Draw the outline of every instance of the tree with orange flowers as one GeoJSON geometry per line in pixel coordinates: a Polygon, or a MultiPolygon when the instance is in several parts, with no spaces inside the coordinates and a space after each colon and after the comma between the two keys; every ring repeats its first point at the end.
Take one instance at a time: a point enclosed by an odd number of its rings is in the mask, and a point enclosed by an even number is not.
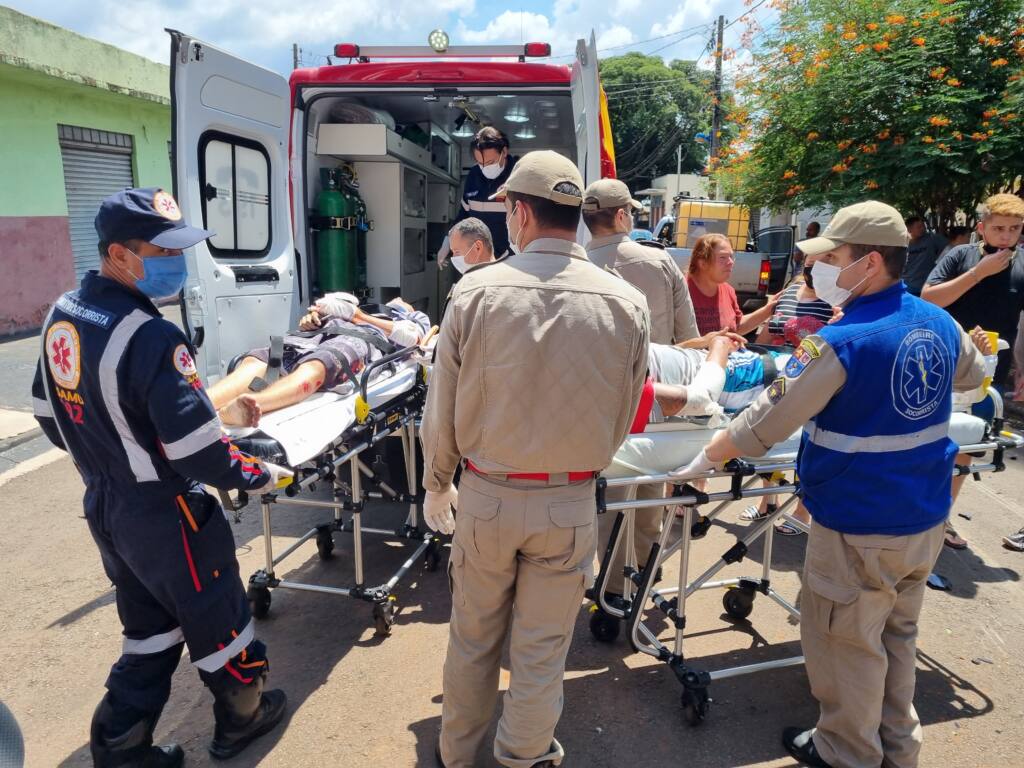
{"type": "Polygon", "coordinates": [[[737,103],[749,117],[750,129],[736,139],[715,172],[731,198],[758,208],[841,206],[871,196],[888,201],[909,214],[931,211],[940,227],[949,225],[958,209],[972,213],[979,202],[996,190],[1022,191],[1024,169],[1024,11],[1019,0],[812,0],[785,5],[776,28],[764,36],[754,53],[752,69],[737,82],[737,103]]]}

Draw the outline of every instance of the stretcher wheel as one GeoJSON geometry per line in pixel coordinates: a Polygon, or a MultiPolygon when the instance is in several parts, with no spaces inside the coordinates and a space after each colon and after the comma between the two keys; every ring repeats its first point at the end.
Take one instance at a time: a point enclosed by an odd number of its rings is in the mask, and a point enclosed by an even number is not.
{"type": "Polygon", "coordinates": [[[596,605],[590,619],[589,625],[591,633],[596,640],[603,643],[611,643],[616,640],[620,633],[621,627],[621,621],[602,610],[596,605]]]}
{"type": "Polygon", "coordinates": [[[321,560],[327,560],[333,558],[334,542],[332,532],[328,527],[319,527],[316,539],[316,544],[319,556],[321,560]]]}
{"type": "Polygon", "coordinates": [[[701,724],[707,716],[710,699],[705,688],[697,689],[685,689],[682,694],[681,699],[683,711],[683,717],[686,723],[691,726],[697,726],[701,724]]]}
{"type": "Polygon", "coordinates": [[[376,634],[382,637],[390,636],[395,622],[396,606],[393,596],[385,603],[375,603],[373,610],[376,634]]]}
{"type": "Polygon", "coordinates": [[[740,588],[731,588],[726,590],[723,596],[723,606],[727,614],[734,619],[746,619],[752,612],[754,600],[754,593],[740,588]]]}
{"type": "Polygon", "coordinates": [[[247,597],[251,613],[255,619],[263,619],[268,615],[271,604],[271,594],[269,589],[265,587],[250,586],[247,590],[247,597]]]}
{"type": "Polygon", "coordinates": [[[440,563],[440,555],[438,542],[437,538],[433,538],[424,553],[424,559],[425,567],[428,572],[434,572],[438,570],[440,563]]]}

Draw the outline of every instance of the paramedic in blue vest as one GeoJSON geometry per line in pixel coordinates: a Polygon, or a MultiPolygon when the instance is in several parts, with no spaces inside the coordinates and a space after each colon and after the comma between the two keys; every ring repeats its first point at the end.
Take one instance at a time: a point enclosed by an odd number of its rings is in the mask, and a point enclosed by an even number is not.
{"type": "Polygon", "coordinates": [[[182,766],[185,752],[177,745],[153,746],[153,731],[170,693],[171,680],[185,644],[193,666],[214,696],[215,729],[209,751],[214,758],[229,758],[282,720],[286,703],[283,691],[263,691],[268,668],[264,644],[257,639],[239,572],[232,531],[220,505],[201,485],[260,492],[272,489],[286,471],[242,454],[223,437],[220,422],[199,378],[189,342],[180,329],[162,317],[153,300],[177,295],[186,281],[183,251],[213,234],[187,225],[173,197],[162,189],[127,189],[104,200],[95,219],[101,257],[100,270],[87,272],[79,289],[60,296],[43,326],[43,348],[33,385],[34,412],[48,439],[69,453],[85,483],[84,515],[114,590],[123,633],[122,656],[113,666],[91,724],[90,747],[95,766],[182,766]]]}
{"type": "MultiPolygon", "coordinates": [[[[483,221],[491,232],[494,257],[502,257],[508,249],[509,243],[504,204],[491,198],[507,180],[518,158],[509,153],[509,141],[505,134],[496,128],[488,126],[478,130],[471,142],[471,147],[476,164],[468,172],[464,186],[460,210],[453,224],[470,217],[475,217],[483,221]]],[[[448,245],[447,239],[442,248],[441,260],[447,255],[448,245]]]]}
{"type": "Polygon", "coordinates": [[[716,467],[737,456],[760,456],[803,425],[798,468],[806,506],[813,518],[802,581],[801,637],[811,689],[821,708],[816,729],[788,728],[782,741],[791,755],[806,765],[827,768],[912,768],[917,765],[923,732],[913,706],[917,625],[926,579],[943,545],[944,522],[951,508],[951,478],[957,446],[947,437],[952,391],[967,391],[982,384],[983,356],[972,339],[946,312],[911,295],[901,280],[909,239],[901,214],[886,204],[869,200],[840,210],[820,237],[797,243],[802,252],[816,260],[811,272],[818,297],[843,310],[843,319],[804,339],[780,375],[754,404],[717,435],[695,461],[674,473],[681,478],[716,467]]]}

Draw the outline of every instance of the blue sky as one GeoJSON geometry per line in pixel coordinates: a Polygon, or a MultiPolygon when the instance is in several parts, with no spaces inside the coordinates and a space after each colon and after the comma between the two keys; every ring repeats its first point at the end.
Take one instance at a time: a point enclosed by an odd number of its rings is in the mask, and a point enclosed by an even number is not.
{"type": "MultiPolygon", "coordinates": [[[[162,62],[167,62],[169,43],[164,27],[175,28],[281,73],[291,70],[293,42],[300,44],[304,65],[322,65],[336,42],[355,42],[363,44],[425,44],[428,32],[437,27],[447,30],[453,44],[504,44],[531,41],[550,41],[556,61],[569,62],[576,40],[595,29],[601,56],[636,50],[672,58],[697,58],[709,42],[709,26],[720,13],[732,21],[748,9],[742,0],[526,0],[512,3],[481,0],[195,0],[15,0],[5,0],[12,8],[162,62]]],[[[726,46],[737,43],[742,24],[726,30],[726,46]]],[[[771,13],[765,4],[754,13],[767,26],[771,24],[771,13]]]]}

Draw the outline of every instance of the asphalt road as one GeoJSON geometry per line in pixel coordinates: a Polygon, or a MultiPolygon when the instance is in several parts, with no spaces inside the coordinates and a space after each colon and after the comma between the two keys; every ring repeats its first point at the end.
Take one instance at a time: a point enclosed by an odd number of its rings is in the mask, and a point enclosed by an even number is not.
{"type": "MultiPolygon", "coordinates": [[[[418,566],[396,590],[401,608],[393,636],[383,640],[374,636],[368,607],[348,599],[299,591],[275,591],[270,616],[258,625],[271,655],[271,682],[287,690],[292,708],[287,727],[263,738],[230,766],[431,766],[440,713],[441,679],[450,606],[445,571],[428,573],[418,566]]],[[[107,672],[121,646],[112,591],[80,513],[81,483],[69,460],[63,459],[5,482],[0,518],[8,580],[0,595],[0,699],[12,709],[25,732],[28,766],[86,766],[88,724],[107,672]]],[[[968,485],[957,509],[973,519],[956,518],[958,529],[972,544],[966,552],[943,551],[938,568],[955,584],[951,593],[928,592],[921,624],[917,705],[926,728],[922,766],[1021,766],[1024,712],[1024,632],[1023,554],[1002,549],[1000,537],[1024,525],[1024,472],[1015,457],[1005,472],[968,485]]],[[[816,711],[802,667],[716,681],[710,686],[714,702],[708,720],[696,729],[682,724],[679,686],[668,667],[631,651],[623,640],[605,646],[592,640],[582,606],[565,679],[565,708],[557,734],[568,753],[564,765],[720,768],[793,765],[778,740],[784,726],[813,724],[816,711]]],[[[725,619],[719,590],[698,593],[689,603],[685,648],[692,665],[711,670],[799,654],[798,631],[778,608],[759,598],[748,622],[725,619]]],[[[210,697],[185,659],[178,669],[171,699],[156,734],[183,743],[191,766],[212,765],[204,749],[212,731],[210,697]]],[[[339,534],[335,559],[321,563],[309,541],[278,569],[290,579],[345,587],[352,582],[351,540],[339,534]]],[[[250,508],[235,529],[243,579],[263,563],[263,542],[257,511],[250,508]]],[[[773,584],[784,594],[795,597],[804,537],[777,540],[773,584]]],[[[703,568],[726,549],[740,530],[738,502],[695,550],[695,568],[703,568]]],[[[323,518],[323,511],[281,506],[274,511],[277,550],[323,518]]],[[[383,581],[406,556],[405,548],[368,536],[367,559],[370,581],[383,581]]],[[[745,562],[725,573],[757,575],[762,551],[755,545],[745,562]]],[[[379,507],[372,515],[388,528],[402,516],[396,507],[379,507]]],[[[672,635],[663,621],[653,623],[665,640],[672,635]]],[[[666,581],[675,580],[674,564],[666,568],[666,581]]]]}

